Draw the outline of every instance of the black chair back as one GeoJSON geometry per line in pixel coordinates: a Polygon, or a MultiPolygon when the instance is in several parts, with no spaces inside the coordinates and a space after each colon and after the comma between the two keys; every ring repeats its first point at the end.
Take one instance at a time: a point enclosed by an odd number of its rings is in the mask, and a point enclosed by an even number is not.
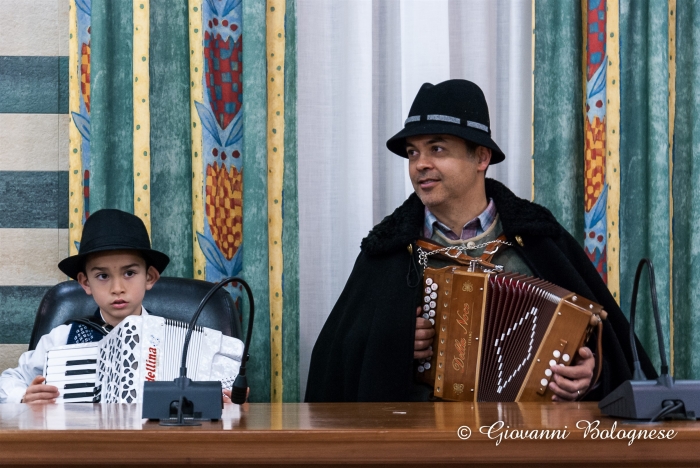
{"type": "MultiPolygon", "coordinates": [[[[69,320],[93,315],[98,307],[91,296],[86,295],[81,286],[75,281],[66,281],[55,286],[46,292],[38,308],[28,349],[33,350],[42,336],[49,333],[53,328],[62,324],[69,320]]],[[[209,282],[185,278],[161,277],[145,296],[143,305],[151,314],[189,323],[202,299],[215,284],[209,282]]],[[[242,339],[240,314],[231,295],[223,288],[218,290],[206,305],[196,324],[220,331],[226,335],[242,339]]]]}

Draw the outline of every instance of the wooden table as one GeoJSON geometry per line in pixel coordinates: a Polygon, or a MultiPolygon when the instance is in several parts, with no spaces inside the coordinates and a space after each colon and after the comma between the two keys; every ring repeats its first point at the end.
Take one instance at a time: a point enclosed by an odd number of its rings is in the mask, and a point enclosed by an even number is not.
{"type": "Polygon", "coordinates": [[[253,464],[308,464],[384,465],[434,467],[469,463],[474,465],[505,464],[540,466],[547,464],[574,466],[700,466],[700,422],[670,422],[655,424],[628,424],[602,416],[594,403],[527,404],[507,403],[398,403],[394,404],[366,403],[362,404],[247,404],[241,407],[227,404],[221,421],[205,423],[198,427],[165,427],[141,419],[141,408],[137,405],[0,405],[0,464],[29,464],[49,466],[82,464],[161,465],[216,464],[241,467],[253,464]],[[672,441],[666,438],[629,440],[594,438],[595,430],[586,434],[582,428],[597,422],[600,430],[616,425],[612,434],[619,437],[633,430],[674,431],[672,441]],[[466,441],[458,438],[458,428],[468,426],[472,433],[466,441]],[[512,436],[529,438],[501,438],[507,431],[512,436]],[[483,433],[494,427],[490,437],[483,433]]]}

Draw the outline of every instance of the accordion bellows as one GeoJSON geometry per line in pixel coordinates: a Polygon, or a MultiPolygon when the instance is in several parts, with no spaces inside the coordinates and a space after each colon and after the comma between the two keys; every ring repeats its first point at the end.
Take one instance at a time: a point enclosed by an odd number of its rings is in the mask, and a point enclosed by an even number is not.
{"type": "MultiPolygon", "coordinates": [[[[188,324],[152,315],[127,317],[99,342],[56,347],[48,352],[44,372],[46,384],[58,386],[60,395],[58,402],[83,402],[130,403],[142,401],[144,381],[166,381],[178,378],[183,346],[188,324]]],[[[187,363],[187,377],[197,381],[221,381],[223,387],[229,387],[239,372],[244,345],[241,340],[224,335],[219,331],[203,327],[195,327],[191,337],[187,363]]]]}
{"type": "Polygon", "coordinates": [[[424,299],[423,309],[424,317],[433,319],[436,332],[432,347],[432,359],[417,363],[417,379],[434,387],[434,396],[446,400],[473,401],[543,401],[551,399],[552,393],[547,387],[552,375],[550,365],[569,365],[594,328],[606,315],[601,306],[544,280],[517,274],[493,274],[469,271],[466,267],[452,266],[438,269],[426,268],[423,277],[424,299]]]}

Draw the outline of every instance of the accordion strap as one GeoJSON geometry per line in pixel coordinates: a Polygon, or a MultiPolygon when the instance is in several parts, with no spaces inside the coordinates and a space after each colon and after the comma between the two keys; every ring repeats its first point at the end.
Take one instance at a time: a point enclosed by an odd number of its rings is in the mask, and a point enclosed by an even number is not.
{"type": "Polygon", "coordinates": [[[96,319],[94,315],[92,316],[84,317],[76,319],[71,319],[65,322],[66,326],[67,325],[75,323],[83,325],[96,331],[104,336],[106,336],[113,328],[111,325],[107,324],[100,319],[96,319]]]}
{"type": "Polygon", "coordinates": [[[496,253],[512,245],[507,240],[504,234],[500,234],[499,238],[468,249],[471,250],[482,247],[486,248],[480,257],[472,257],[466,253],[467,247],[463,246],[446,247],[429,239],[423,238],[419,238],[416,242],[417,246],[429,255],[434,255],[444,259],[450,260],[462,265],[471,267],[476,263],[482,267],[491,270],[496,269],[496,265],[491,262],[496,253]]]}
{"type": "Polygon", "coordinates": [[[500,251],[504,250],[511,245],[504,234],[501,234],[496,240],[493,247],[487,246],[480,258],[484,262],[492,263],[492,259],[494,255],[500,251]]]}
{"type": "Polygon", "coordinates": [[[603,324],[600,320],[597,325],[597,337],[596,362],[596,372],[593,380],[591,383],[590,388],[594,387],[597,383],[599,379],[602,372],[603,356],[602,344],[603,324]]]}

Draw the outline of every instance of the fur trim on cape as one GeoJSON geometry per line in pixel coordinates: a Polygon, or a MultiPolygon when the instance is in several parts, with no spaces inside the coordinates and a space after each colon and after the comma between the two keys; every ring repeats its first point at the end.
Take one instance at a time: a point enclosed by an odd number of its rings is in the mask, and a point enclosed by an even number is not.
{"type": "MultiPolygon", "coordinates": [[[[544,236],[555,237],[560,235],[562,228],[548,209],[542,206],[518,197],[500,182],[487,178],[485,184],[487,198],[492,198],[497,208],[505,236],[511,239],[516,235],[527,236],[544,236]]],[[[391,253],[405,248],[416,240],[422,231],[424,220],[424,205],[414,192],[402,205],[373,228],[361,244],[362,251],[368,255],[373,256],[391,253]]]]}

